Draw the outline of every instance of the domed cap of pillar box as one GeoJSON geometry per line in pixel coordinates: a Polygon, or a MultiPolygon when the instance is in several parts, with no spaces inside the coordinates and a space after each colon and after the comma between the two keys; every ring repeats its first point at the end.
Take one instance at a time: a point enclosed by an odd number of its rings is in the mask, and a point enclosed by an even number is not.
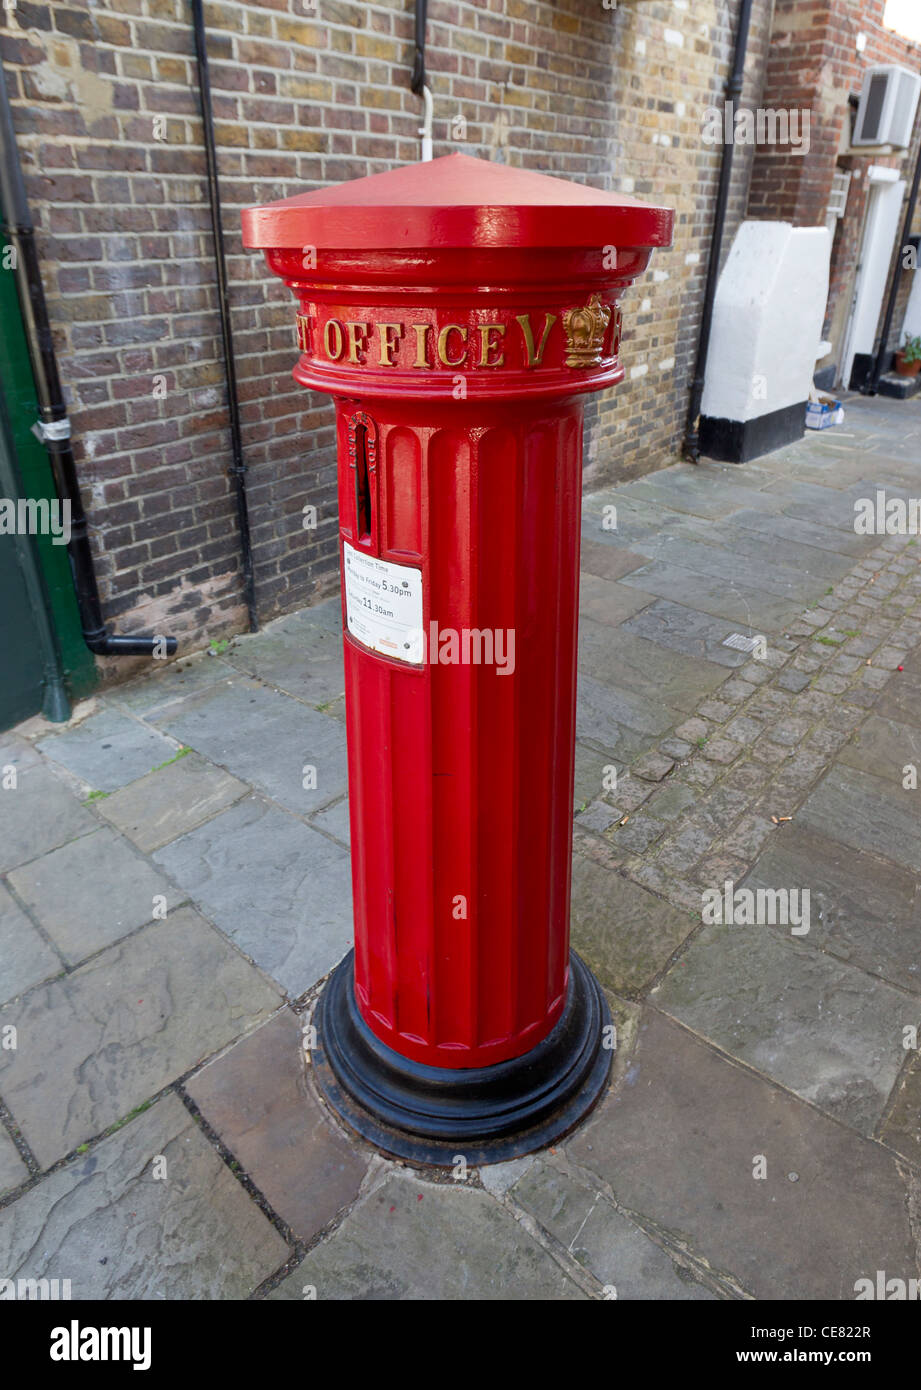
{"type": "Polygon", "coordinates": [[[620,294],[644,271],[653,248],[671,244],[672,211],[550,176],[455,154],[242,211],[244,245],[263,250],[270,269],[294,290],[301,304],[295,325],[301,356],[293,375],[306,386],[337,395],[424,397],[456,389],[461,375],[465,398],[557,397],[614,386],[625,375],[618,356],[621,329],[620,294]]]}
{"type": "Polygon", "coordinates": [[[308,246],[372,251],[429,248],[599,247],[607,245],[648,248],[665,246],[671,243],[673,212],[629,197],[542,174],[457,153],[243,210],[242,217],[244,246],[268,250],[308,246]]]}

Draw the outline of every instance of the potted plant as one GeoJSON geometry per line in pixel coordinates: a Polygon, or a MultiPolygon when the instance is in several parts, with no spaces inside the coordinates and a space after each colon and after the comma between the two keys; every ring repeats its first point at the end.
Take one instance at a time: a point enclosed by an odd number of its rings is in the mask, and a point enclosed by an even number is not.
{"type": "Polygon", "coordinates": [[[921,336],[912,336],[906,333],[903,347],[895,354],[895,367],[898,374],[912,377],[917,375],[921,369],[921,336]]]}

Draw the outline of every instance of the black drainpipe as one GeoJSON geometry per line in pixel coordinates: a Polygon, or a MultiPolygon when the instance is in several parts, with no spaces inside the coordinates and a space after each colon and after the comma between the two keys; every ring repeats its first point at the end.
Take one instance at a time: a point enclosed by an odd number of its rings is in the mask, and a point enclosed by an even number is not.
{"type": "Polygon", "coordinates": [[[197,60],[200,98],[202,113],[215,263],[218,291],[231,439],[232,462],[229,470],[234,482],[242,561],[244,594],[251,633],[259,630],[255,592],[254,571],[246,486],[247,471],[243,456],[240,416],[228,292],[209,74],[202,5],[201,0],[193,0],[191,5],[197,60]]]}
{"type": "Polygon", "coordinates": [[[880,343],[869,378],[861,389],[863,394],[872,395],[877,394],[895,309],[895,305],[903,271],[903,259],[906,246],[908,245],[921,178],[921,138],[919,144],[911,188],[908,197],[902,235],[890,288],[880,343]]]}
{"type": "Polygon", "coordinates": [[[6,220],[2,228],[16,252],[16,283],[39,408],[39,419],[34,429],[47,449],[60,503],[69,505],[72,535],[67,548],[84,640],[93,654],[105,656],[148,655],[157,650],[173,655],[178,647],[175,637],[109,635],[104,620],[71,443],[71,430],[59,375],[40,271],[33,224],[20,163],[3,67],[0,63],[0,206],[6,220]]]}
{"type": "Polygon", "coordinates": [[[421,95],[426,80],[425,65],[425,35],[427,15],[427,0],[415,0],[415,31],[413,68],[410,81],[411,90],[416,95],[421,95]]]}
{"type": "MultiPolygon", "coordinates": [[[[724,140],[716,206],[710,245],[707,277],[694,376],[692,380],[684,443],[685,457],[695,463],[699,461],[699,419],[705,380],[715,295],[719,272],[726,213],[730,190],[734,144],[724,140]]],[[[726,101],[735,103],[743,90],[744,68],[753,0],[741,0],[732,68],[725,87],[726,101]]]]}

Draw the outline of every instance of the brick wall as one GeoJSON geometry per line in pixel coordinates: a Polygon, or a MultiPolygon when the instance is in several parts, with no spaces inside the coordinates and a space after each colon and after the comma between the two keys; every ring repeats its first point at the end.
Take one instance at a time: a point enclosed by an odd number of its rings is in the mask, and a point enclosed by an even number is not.
{"type": "MultiPolygon", "coordinates": [[[[21,0],[3,20],[2,51],[40,244],[46,286],[107,615],[122,629],[176,632],[185,651],[244,624],[223,373],[192,33],[186,0],[62,0],[52,6],[21,0]]],[[[625,302],[626,383],[589,406],[588,483],[636,475],[674,460],[683,434],[720,154],[700,138],[705,108],[721,100],[739,0],[622,0],[614,11],[593,0],[430,0],[427,63],[435,104],[435,155],[454,149],[626,191],[676,207],[676,242],[625,302]],[[463,143],[451,140],[451,121],[461,115],[467,126],[463,143]]],[[[205,6],[259,604],[262,618],[308,603],[337,582],[332,410],[328,402],[293,385],[293,306],[287,292],[240,243],[239,208],[418,159],[421,104],[409,91],[413,22],[410,0],[263,0],[259,5],[223,2],[205,6]],[[301,527],[305,503],[318,508],[317,530],[301,527]]],[[[756,102],[762,78],[771,0],[756,0],[745,96],[756,102]]],[[[744,211],[751,151],[739,149],[725,247],[744,211]]],[[[123,672],[123,663],[105,663],[106,676],[123,672]]]]}
{"type": "MultiPolygon", "coordinates": [[[[776,0],[771,47],[764,83],[764,106],[810,109],[810,149],[807,157],[797,156],[782,146],[759,146],[752,173],[749,215],[758,218],[786,219],[800,226],[824,224],[835,170],[852,172],[845,216],[835,225],[825,334],[834,345],[827,361],[840,361],[861,244],[868,194],[867,168],[871,163],[897,167],[910,184],[921,128],[921,119],[917,119],[912,150],[896,154],[846,154],[854,115],[848,101],[849,94],[859,95],[867,67],[890,62],[918,71],[921,66],[921,47],[883,26],[885,0],[776,0]],[[865,34],[866,48],[858,53],[857,34],[865,34]]],[[[910,287],[910,276],[903,276],[889,346],[896,345],[910,287]]]]}

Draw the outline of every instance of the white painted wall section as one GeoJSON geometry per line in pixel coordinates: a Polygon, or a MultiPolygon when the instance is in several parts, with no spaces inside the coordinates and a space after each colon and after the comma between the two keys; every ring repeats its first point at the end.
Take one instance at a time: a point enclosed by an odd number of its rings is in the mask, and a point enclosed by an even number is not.
{"type": "Polygon", "coordinates": [[[784,222],[747,221],[741,225],[718,282],[701,412],[710,418],[746,422],[808,399],[820,343],[828,294],[831,236],[825,227],[796,228],[784,222]]]}

